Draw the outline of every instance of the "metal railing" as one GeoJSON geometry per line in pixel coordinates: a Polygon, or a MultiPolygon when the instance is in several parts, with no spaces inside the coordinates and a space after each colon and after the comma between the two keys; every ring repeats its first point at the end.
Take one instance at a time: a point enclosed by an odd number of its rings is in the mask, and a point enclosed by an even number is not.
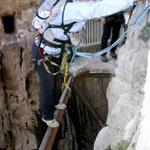
{"type": "Polygon", "coordinates": [[[72,36],[75,38],[79,41],[80,41],[80,43],[81,47],[85,47],[92,46],[99,44],[100,44],[101,38],[102,29],[102,25],[101,21],[97,20],[91,20],[87,22],[85,28],[80,31],[79,33],[76,33],[72,36]]]}

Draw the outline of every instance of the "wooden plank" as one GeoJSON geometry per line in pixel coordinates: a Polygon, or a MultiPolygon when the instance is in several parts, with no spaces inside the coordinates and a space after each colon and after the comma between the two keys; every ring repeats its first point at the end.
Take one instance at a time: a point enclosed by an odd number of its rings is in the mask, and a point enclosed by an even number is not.
{"type": "MultiPolygon", "coordinates": [[[[48,127],[43,139],[41,144],[39,148],[39,150],[51,150],[57,133],[59,127],[55,128],[52,128],[48,127]]],[[[66,105],[68,102],[69,96],[72,94],[67,92],[69,92],[67,87],[66,86],[61,96],[60,101],[61,102],[65,103],[66,105]]],[[[63,117],[63,113],[64,115],[65,110],[56,110],[55,113],[56,119],[60,124],[62,119],[63,117]]],[[[71,76],[69,76],[69,78],[67,82],[68,85],[70,85],[73,77],[71,76]]]]}
{"type": "MultiPolygon", "coordinates": [[[[51,150],[54,142],[55,140],[55,138],[57,134],[58,128],[53,128],[52,130],[51,128],[51,132],[50,136],[51,134],[49,141],[48,139],[48,143],[45,150],[51,150]]],[[[59,123],[61,123],[63,116],[65,112],[65,108],[64,110],[57,110],[57,114],[56,119],[59,123]]],[[[67,104],[69,97],[69,95],[67,95],[64,100],[64,103],[67,104]]]]}
{"type": "Polygon", "coordinates": [[[82,72],[81,72],[75,76],[74,77],[74,81],[80,80],[84,78],[110,78],[114,75],[107,73],[91,73],[87,70],[82,72]]]}
{"type": "MultiPolygon", "coordinates": [[[[39,150],[51,150],[57,133],[59,127],[57,128],[52,128],[48,127],[41,144],[39,150]]],[[[74,86],[78,94],[81,98],[82,101],[85,105],[89,111],[92,115],[95,120],[96,120],[103,128],[104,124],[102,120],[95,111],[85,97],[81,92],[81,91],[77,84],[74,82],[74,86]]],[[[80,79],[89,77],[96,78],[110,78],[111,74],[107,74],[93,73],[89,73],[89,71],[85,71],[80,74],[77,75],[74,80],[75,81],[79,80],[80,79]]],[[[68,93],[68,89],[66,86],[61,96],[60,101],[60,102],[64,102],[66,105],[68,102],[68,98],[69,100],[70,93],[68,93]]],[[[63,117],[63,115],[65,111],[66,110],[57,110],[55,111],[56,117],[56,119],[60,124],[63,117]]],[[[67,82],[68,85],[70,85],[73,78],[73,76],[70,76],[67,82]]]]}

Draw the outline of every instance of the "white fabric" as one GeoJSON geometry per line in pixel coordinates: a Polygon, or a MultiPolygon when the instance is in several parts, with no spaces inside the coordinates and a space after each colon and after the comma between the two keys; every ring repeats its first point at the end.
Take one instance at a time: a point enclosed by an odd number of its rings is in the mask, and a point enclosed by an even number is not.
{"type": "Polygon", "coordinates": [[[59,55],[61,51],[61,49],[59,48],[55,48],[47,46],[45,46],[44,49],[45,52],[50,55],[54,56],[54,57],[59,55]]]}
{"type": "MultiPolygon", "coordinates": [[[[48,31],[47,29],[45,33],[44,31],[43,38],[48,41],[53,41],[54,40],[54,36],[52,32],[50,32],[52,31],[48,29],[48,31]]],[[[54,41],[54,43],[55,43],[55,42],[54,41]]]]}
{"type": "Polygon", "coordinates": [[[75,33],[79,31],[84,27],[85,27],[85,23],[87,22],[84,21],[80,21],[82,22],[78,22],[74,24],[70,30],[71,33],[75,33]]]}
{"type": "MultiPolygon", "coordinates": [[[[37,30],[42,34],[45,30],[48,25],[46,20],[43,20],[39,18],[37,16],[33,19],[32,23],[32,27],[35,29],[39,29],[37,30]]],[[[33,29],[33,31],[34,31],[34,30],[33,29]]]]}
{"type": "Polygon", "coordinates": [[[55,0],[45,0],[39,8],[38,11],[49,11],[50,12],[53,6],[53,4],[57,1],[55,0]]]}
{"type": "Polygon", "coordinates": [[[46,10],[42,11],[43,10],[39,10],[38,13],[39,16],[43,18],[46,18],[50,16],[50,11],[46,10]]]}
{"type": "Polygon", "coordinates": [[[124,15],[125,19],[125,24],[129,24],[128,23],[130,17],[130,14],[129,13],[125,13],[124,15]]]}
{"type": "MultiPolygon", "coordinates": [[[[64,21],[65,23],[69,23],[74,21],[78,21],[77,22],[85,20],[86,21],[92,19],[100,18],[106,16],[113,14],[122,10],[124,10],[132,5],[133,5],[133,0],[102,0],[104,1],[93,2],[95,1],[84,2],[80,2],[68,3],[65,10],[64,21]]],[[[58,17],[55,19],[58,21],[60,21],[58,17]]]]}
{"type": "MultiPolygon", "coordinates": [[[[126,9],[133,5],[133,0],[113,0],[115,1],[109,0],[103,0],[101,1],[92,1],[84,2],[76,1],[72,3],[67,3],[64,14],[64,20],[63,18],[64,24],[73,23],[71,22],[76,22],[78,23],[74,24],[70,31],[71,32],[76,32],[80,31],[85,24],[87,20],[99,18],[113,14],[126,9]]],[[[52,17],[54,18],[49,18],[45,21],[44,19],[44,21],[36,17],[34,18],[33,23],[32,25],[39,29],[40,33],[42,33],[47,26],[48,24],[61,25],[62,21],[62,14],[64,6],[63,4],[55,16],[52,17]]],[[[62,40],[66,40],[67,38],[62,29],[58,28],[52,28],[50,29],[54,37],[62,40]]],[[[51,54],[51,50],[50,50],[51,48],[53,53],[54,52],[54,48],[49,47],[49,50],[44,48],[44,51],[45,49],[46,53],[51,54]]],[[[56,48],[56,53],[60,52],[60,49],[56,48]]],[[[46,0],[45,0],[45,4],[48,1],[50,6],[50,0],[46,0]]]]}

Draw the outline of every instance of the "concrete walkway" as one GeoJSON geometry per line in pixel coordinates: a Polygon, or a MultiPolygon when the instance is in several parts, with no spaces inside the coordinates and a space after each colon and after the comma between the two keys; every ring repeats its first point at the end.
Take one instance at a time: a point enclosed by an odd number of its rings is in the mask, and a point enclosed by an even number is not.
{"type": "Polygon", "coordinates": [[[78,57],[76,63],[71,65],[69,71],[69,72],[75,76],[77,76],[77,75],[82,73],[83,72],[89,71],[89,73],[99,73],[114,74],[114,69],[115,69],[117,65],[116,66],[116,61],[109,56],[108,57],[109,61],[106,63],[102,62],[100,58],[101,57],[93,58],[88,58],[78,57]]]}

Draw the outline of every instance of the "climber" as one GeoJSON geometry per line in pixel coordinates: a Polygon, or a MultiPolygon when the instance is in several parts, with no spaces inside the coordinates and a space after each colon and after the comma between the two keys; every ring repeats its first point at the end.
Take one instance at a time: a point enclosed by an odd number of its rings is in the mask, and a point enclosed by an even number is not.
{"type": "MultiPolygon", "coordinates": [[[[65,109],[65,104],[58,102],[60,94],[57,90],[56,86],[57,81],[59,77],[58,75],[51,74],[45,69],[44,65],[45,59],[43,58],[47,57],[50,61],[55,62],[58,66],[61,64],[62,56],[65,50],[65,45],[69,43],[70,44],[72,43],[71,38],[71,33],[77,32],[81,30],[84,26],[87,20],[93,19],[95,18],[99,18],[110,15],[125,9],[133,5],[133,0],[115,0],[112,4],[112,0],[99,1],[95,2],[95,1],[82,2],[78,1],[72,2],[64,2],[67,0],[45,0],[42,4],[37,11],[35,16],[32,22],[32,28],[36,32],[37,36],[33,45],[32,52],[33,60],[35,63],[36,67],[40,80],[40,107],[42,116],[42,120],[50,127],[56,127],[60,126],[54,116],[54,112],[55,108],[60,109],[65,109]]],[[[59,70],[58,67],[49,63],[47,65],[52,72],[56,72],[59,70]]]]}
{"type": "MultiPolygon", "coordinates": [[[[123,12],[118,12],[120,13],[117,13],[107,17],[105,17],[103,29],[103,31],[101,43],[101,50],[105,49],[108,45],[108,41],[111,35],[111,44],[112,44],[118,39],[121,27],[121,25],[125,25],[125,20],[123,12]]],[[[110,56],[115,59],[117,59],[117,56],[115,52],[117,47],[116,45],[115,47],[113,47],[110,51],[110,56]]],[[[101,56],[101,60],[104,62],[108,62],[108,60],[106,56],[107,53],[103,53],[101,56]]]]}
{"type": "MultiPolygon", "coordinates": [[[[128,8],[125,12],[122,11],[118,13],[116,13],[112,15],[108,16],[103,19],[102,19],[104,23],[102,36],[101,43],[101,51],[106,48],[107,48],[108,44],[108,41],[111,36],[111,40],[110,44],[112,44],[118,40],[121,27],[122,25],[124,29],[124,31],[125,33],[128,27],[128,24],[131,17],[132,13],[135,8],[137,4],[136,0],[134,4],[132,8],[131,6],[129,10],[128,8]]],[[[110,55],[113,59],[117,59],[117,56],[115,51],[116,51],[118,45],[117,45],[110,50],[110,55]]],[[[108,62],[108,60],[106,56],[107,53],[103,53],[101,56],[101,60],[104,62],[108,62]]],[[[125,44],[126,38],[126,36],[122,42],[122,44],[125,44]]],[[[141,1],[145,2],[143,0],[141,1]]]]}

